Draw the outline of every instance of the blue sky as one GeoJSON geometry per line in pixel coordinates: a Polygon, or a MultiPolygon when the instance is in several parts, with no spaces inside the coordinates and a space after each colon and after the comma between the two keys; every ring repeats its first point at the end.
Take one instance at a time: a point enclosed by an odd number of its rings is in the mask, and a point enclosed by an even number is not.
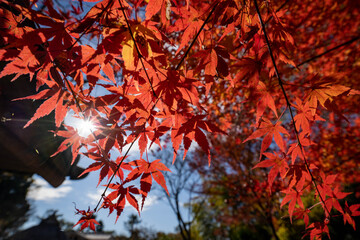
{"type": "MultiPolygon", "coordinates": [[[[79,220],[79,215],[75,215],[75,205],[80,210],[94,209],[105,187],[103,185],[107,183],[105,178],[97,188],[99,177],[99,171],[95,172],[90,172],[88,176],[80,180],[65,180],[59,187],[55,188],[50,185],[40,176],[34,174],[34,182],[27,197],[31,202],[34,209],[33,217],[25,224],[24,228],[39,224],[39,217],[44,217],[47,210],[58,210],[58,214],[61,214],[66,221],[75,223],[79,220]]],[[[142,226],[158,231],[169,232],[174,232],[177,225],[176,216],[172,211],[165,197],[162,200],[163,192],[159,190],[161,188],[154,180],[152,189],[147,198],[140,216],[142,226]]],[[[108,216],[108,209],[102,209],[96,213],[96,219],[104,221],[104,231],[114,231],[118,234],[128,234],[124,224],[127,221],[130,214],[137,214],[137,212],[132,206],[128,204],[115,225],[116,213],[108,216]]],[[[85,136],[92,132],[86,131],[80,127],[84,126],[83,121],[72,117],[70,113],[65,119],[65,123],[74,127],[85,136]]],[[[137,141],[130,151],[128,161],[138,158],[140,154],[137,141]]],[[[82,154],[78,165],[85,169],[94,161],[89,159],[82,154]]],[[[188,202],[189,196],[184,193],[180,201],[188,202]]],[[[118,154],[112,154],[112,159],[116,158],[118,154]]],[[[154,161],[154,157],[149,155],[150,161],[154,161]]],[[[185,214],[189,211],[184,208],[182,208],[185,214]]],[[[109,189],[106,194],[110,194],[109,189]]],[[[151,148],[155,147],[154,143],[151,148]]],[[[168,168],[172,168],[171,164],[168,168]]]]}
{"type": "MultiPolygon", "coordinates": [[[[78,221],[78,215],[75,215],[75,210],[73,202],[75,202],[78,209],[94,208],[101,195],[103,186],[96,187],[98,180],[98,172],[92,172],[85,178],[81,180],[66,180],[59,188],[54,188],[39,176],[34,176],[35,183],[27,197],[30,199],[35,210],[33,216],[30,220],[24,227],[29,227],[38,224],[39,221],[37,217],[43,217],[46,211],[50,209],[58,210],[58,213],[63,215],[64,219],[74,223],[78,221]]],[[[176,218],[174,214],[171,210],[166,200],[162,200],[157,196],[161,195],[159,190],[154,189],[150,193],[140,217],[142,221],[140,226],[144,226],[158,231],[169,232],[173,232],[177,224],[176,218]]],[[[126,234],[127,232],[124,226],[124,222],[126,222],[130,214],[138,213],[132,206],[127,206],[115,225],[116,214],[113,214],[108,217],[108,211],[104,208],[97,213],[97,220],[101,220],[104,222],[105,230],[116,231],[117,234],[126,234]]],[[[81,166],[86,166],[92,161],[83,159],[79,161],[81,166]]]]}
{"type": "MultiPolygon", "coordinates": [[[[95,172],[91,172],[86,178],[79,180],[66,180],[58,188],[54,188],[38,175],[34,175],[35,181],[28,195],[34,209],[33,217],[23,226],[24,229],[39,223],[39,217],[44,217],[47,210],[58,210],[58,214],[61,214],[66,221],[75,223],[79,220],[79,215],[75,215],[75,203],[77,208],[81,210],[93,209],[99,200],[104,188],[103,184],[107,184],[105,180],[97,187],[99,176],[99,171],[95,172]]],[[[177,219],[175,215],[172,211],[165,197],[162,200],[163,192],[159,190],[161,187],[153,180],[153,187],[147,198],[142,212],[140,216],[141,222],[140,227],[143,226],[157,231],[168,232],[174,232],[177,225],[177,219]]],[[[103,221],[105,231],[114,231],[118,234],[128,234],[124,225],[130,214],[137,214],[137,212],[132,206],[127,205],[115,225],[116,213],[108,216],[108,209],[102,209],[96,213],[97,219],[103,221]]],[[[86,131],[80,127],[90,128],[83,121],[73,117],[70,117],[72,113],[68,113],[68,115],[65,119],[65,124],[72,126],[85,136],[92,133],[90,131],[86,131]]],[[[140,154],[137,141],[130,151],[128,161],[138,158],[140,154]]],[[[93,161],[82,155],[78,165],[86,169],[93,161]]],[[[189,195],[185,193],[180,196],[180,201],[187,203],[189,199],[189,195]]],[[[150,150],[148,145],[148,151],[156,148],[156,144],[153,144],[150,150]]],[[[114,151],[111,159],[116,159],[117,155],[114,151]]],[[[149,154],[149,160],[152,162],[155,158],[149,154]]],[[[182,211],[187,214],[189,210],[183,207],[182,211]]],[[[190,148],[193,149],[198,145],[194,143],[190,148]]],[[[172,166],[166,166],[171,170],[172,166]]],[[[180,206],[184,205],[181,202],[180,206]]]]}

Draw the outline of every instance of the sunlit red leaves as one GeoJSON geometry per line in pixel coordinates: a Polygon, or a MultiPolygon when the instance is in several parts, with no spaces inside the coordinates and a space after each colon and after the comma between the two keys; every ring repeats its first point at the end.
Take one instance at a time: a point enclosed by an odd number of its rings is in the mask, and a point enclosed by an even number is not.
{"type": "Polygon", "coordinates": [[[276,143],[280,150],[285,153],[286,151],[286,147],[285,143],[281,134],[288,136],[289,134],[287,130],[283,127],[281,126],[281,122],[279,121],[274,124],[269,120],[267,119],[263,119],[263,120],[260,124],[259,128],[254,132],[246,139],[242,142],[245,142],[264,136],[264,138],[262,142],[260,153],[260,158],[265,150],[267,150],[272,142],[273,136],[274,138],[276,143]]]}
{"type": "MultiPolygon", "coordinates": [[[[336,181],[337,175],[328,175],[326,176],[323,172],[319,172],[322,179],[322,183],[318,185],[318,190],[320,194],[321,198],[325,200],[325,206],[324,206],[327,210],[325,213],[326,216],[329,217],[329,215],[328,211],[332,211],[331,210],[333,207],[338,211],[343,214],[345,222],[346,214],[347,203],[344,210],[340,205],[338,200],[345,198],[346,196],[350,194],[350,193],[341,192],[340,187],[336,181]]],[[[352,216],[351,213],[350,216],[352,216]]],[[[353,227],[355,227],[354,224],[353,227]]]]}
{"type": "Polygon", "coordinates": [[[169,195],[165,179],[161,171],[170,171],[164,164],[160,162],[160,159],[155,160],[151,162],[152,163],[146,161],[143,159],[133,161],[129,162],[130,165],[134,167],[134,168],[128,175],[125,181],[125,182],[129,182],[134,180],[141,176],[141,181],[140,179],[142,195],[143,194],[146,198],[148,192],[150,192],[152,184],[152,181],[151,176],[169,195]]]}
{"type": "Polygon", "coordinates": [[[228,63],[230,59],[230,54],[221,46],[216,46],[216,47],[198,51],[191,56],[194,62],[197,66],[193,70],[195,73],[204,71],[204,74],[208,76],[208,77],[213,76],[227,77],[229,74],[229,68],[228,63]]]}
{"type": "Polygon", "coordinates": [[[95,162],[91,164],[82,172],[80,176],[86,173],[94,171],[100,170],[98,185],[98,187],[100,183],[107,175],[108,179],[114,174],[116,174],[123,182],[124,176],[124,174],[122,169],[128,170],[132,170],[132,168],[128,163],[124,162],[123,161],[119,168],[118,169],[118,164],[119,164],[122,158],[123,157],[118,157],[117,161],[115,162],[103,157],[102,154],[98,153],[90,152],[84,153],[84,156],[85,155],[95,161],[95,162]]]}
{"type": "MultiPolygon", "coordinates": [[[[60,108],[56,108],[58,101],[62,107],[62,103],[59,100],[61,92],[59,91],[58,90],[55,94],[43,102],[36,111],[34,115],[27,123],[24,127],[25,128],[35,121],[35,120],[45,116],[51,113],[54,109],[62,109],[59,107],[60,108]]],[[[62,114],[63,116],[65,115],[63,114],[62,114]]]]}
{"type": "Polygon", "coordinates": [[[330,239],[329,229],[326,222],[325,221],[323,222],[315,222],[310,224],[307,228],[308,232],[303,236],[309,235],[311,240],[315,239],[316,240],[321,240],[323,235],[323,234],[327,234],[328,238],[330,239]]]}
{"type": "Polygon", "coordinates": [[[303,190],[299,190],[291,188],[292,189],[285,190],[281,192],[286,193],[286,195],[282,201],[280,206],[282,207],[289,202],[290,202],[288,208],[289,213],[291,222],[292,222],[292,216],[295,209],[296,202],[302,209],[304,209],[304,205],[301,199],[302,191],[303,190]]]}
{"type": "MultiPolygon", "coordinates": [[[[339,202],[339,200],[344,198],[350,194],[352,193],[348,193],[342,192],[340,190],[340,186],[338,185],[336,185],[335,189],[332,190],[330,189],[329,193],[328,193],[330,197],[325,200],[325,206],[330,212],[333,207],[339,212],[343,214],[344,214],[343,208],[341,206],[339,202]]],[[[329,217],[327,211],[325,211],[326,216],[329,217]]],[[[321,189],[320,187],[319,189],[321,189]]]]}
{"type": "Polygon", "coordinates": [[[152,18],[156,13],[160,11],[161,21],[164,24],[166,24],[167,20],[170,20],[171,6],[171,1],[169,0],[156,0],[152,1],[149,1],[149,3],[146,8],[145,18],[147,19],[147,20],[152,18]]]}
{"type": "Polygon", "coordinates": [[[327,198],[326,197],[326,196],[330,196],[332,192],[331,188],[335,181],[337,176],[336,174],[332,175],[330,175],[326,176],[322,171],[320,174],[320,175],[322,179],[322,184],[320,184],[319,189],[320,194],[323,199],[327,198]]]}
{"type": "MultiPolygon", "coordinates": [[[[296,189],[301,190],[302,190],[306,182],[306,181],[310,181],[312,180],[310,174],[307,169],[307,168],[303,162],[302,162],[298,164],[291,164],[287,173],[288,180],[289,182],[288,188],[296,187],[296,189]]],[[[317,168],[314,164],[310,164],[309,169],[312,170],[317,168]]]]}
{"type": "MultiPolygon", "coordinates": [[[[204,21],[199,18],[201,17],[203,12],[199,12],[192,7],[181,6],[181,7],[176,8],[172,8],[173,12],[180,17],[173,25],[169,27],[169,31],[183,31],[183,34],[178,48],[176,52],[176,55],[192,40],[202,26],[203,22],[204,21]]],[[[204,36],[202,31],[199,38],[200,42],[204,37],[204,36]]],[[[203,9],[208,11],[207,7],[210,7],[205,5],[203,9]]]]}
{"type": "Polygon", "coordinates": [[[241,82],[241,81],[245,80],[249,83],[248,86],[251,87],[256,87],[259,81],[259,71],[262,67],[262,62],[258,60],[248,57],[244,57],[240,59],[236,62],[236,63],[231,66],[231,68],[238,69],[237,73],[234,78],[235,81],[231,82],[233,86],[236,86],[237,82],[241,82]]]}
{"type": "Polygon", "coordinates": [[[274,154],[266,152],[262,153],[269,159],[262,161],[254,166],[254,168],[262,167],[263,168],[271,167],[271,169],[268,175],[269,190],[271,187],[275,179],[279,174],[282,179],[284,179],[287,173],[288,168],[287,158],[279,156],[278,154],[274,154]]]}
{"type": "MultiPolygon", "coordinates": [[[[109,188],[115,190],[106,196],[107,200],[104,202],[107,203],[109,207],[110,206],[114,207],[117,211],[117,218],[119,217],[125,206],[126,201],[124,200],[126,199],[128,203],[132,206],[140,213],[138,202],[134,195],[138,195],[141,194],[141,190],[140,190],[132,185],[127,187],[125,187],[121,184],[116,183],[116,184],[111,183],[110,185],[109,183],[109,188]],[[113,201],[117,199],[115,206],[115,207],[109,203],[113,201]]],[[[110,212],[112,208],[109,208],[110,212]]]]}
{"type": "Polygon", "coordinates": [[[19,52],[17,56],[15,57],[10,58],[6,57],[7,52],[3,51],[0,52],[0,60],[4,61],[5,60],[11,60],[4,68],[0,73],[0,77],[6,76],[15,73],[13,80],[15,80],[20,76],[25,74],[29,74],[31,80],[34,75],[35,71],[40,67],[40,62],[38,58],[37,57],[28,46],[23,46],[23,47],[19,52]]]}
{"type": "Polygon", "coordinates": [[[0,8],[0,15],[2,20],[0,24],[0,29],[1,35],[0,46],[4,46],[6,43],[10,43],[11,39],[12,41],[17,38],[21,38],[25,32],[30,30],[31,29],[23,24],[22,25],[23,17],[24,16],[18,15],[18,16],[9,11],[4,8],[0,8]]]}
{"type": "MultiPolygon", "coordinates": [[[[218,58],[216,51],[213,49],[209,49],[211,50],[203,50],[199,51],[193,55],[191,56],[198,59],[199,59],[199,67],[198,65],[199,70],[202,69],[204,69],[204,73],[207,75],[214,76],[217,74],[218,58]]],[[[227,67],[226,64],[225,62],[225,66],[227,67]]],[[[226,69],[225,67],[224,70],[226,69]]]]}
{"type": "MultiPolygon", "coordinates": [[[[286,190],[280,191],[286,194],[284,198],[281,203],[281,208],[289,202],[288,210],[290,218],[290,221],[292,221],[292,217],[297,203],[301,209],[305,210],[304,205],[300,197],[304,194],[304,191],[308,185],[305,184],[312,181],[311,177],[304,164],[299,164],[297,165],[290,165],[285,177],[288,178],[288,185],[286,190]]],[[[317,167],[310,165],[311,171],[317,167]]],[[[299,212],[299,210],[296,211],[299,212]]]]}
{"type": "Polygon", "coordinates": [[[56,127],[60,127],[60,126],[64,119],[66,115],[67,111],[67,104],[63,101],[68,98],[65,97],[68,95],[65,91],[60,90],[59,87],[54,84],[53,88],[49,89],[45,89],[41,91],[36,94],[20,98],[14,100],[18,101],[19,100],[37,100],[46,99],[38,108],[32,118],[28,121],[24,127],[25,128],[32,124],[36,120],[49,114],[55,109],[55,123],[56,127]]]}
{"type": "Polygon", "coordinates": [[[89,143],[93,141],[94,139],[93,135],[89,135],[87,138],[81,137],[76,129],[70,126],[66,126],[67,130],[63,130],[57,131],[56,130],[55,135],[63,137],[65,139],[60,145],[57,150],[52,156],[64,151],[71,146],[72,148],[72,165],[75,160],[77,156],[79,153],[79,151],[83,144],[89,143]]]}
{"type": "Polygon", "coordinates": [[[360,212],[359,207],[360,209],[360,204],[356,204],[349,206],[347,202],[345,202],[344,212],[343,216],[344,222],[345,225],[347,221],[356,231],[355,220],[351,217],[360,216],[360,212]]]}
{"type": "MultiPolygon", "coordinates": [[[[44,100],[26,126],[55,110],[55,124],[59,128],[69,108],[76,113],[80,111],[91,111],[95,115],[101,116],[100,128],[96,135],[96,144],[93,136],[82,139],[74,128],[65,126],[66,130],[57,130],[56,134],[65,138],[55,155],[71,146],[74,160],[82,146],[87,146],[85,155],[95,160],[84,172],[100,171],[99,182],[113,175],[121,182],[110,186],[114,191],[104,201],[103,207],[121,214],[127,201],[139,211],[140,207],[134,195],[141,195],[145,199],[151,188],[153,179],[167,191],[163,171],[169,171],[158,159],[152,162],[143,160],[142,156],[152,142],[161,146],[161,138],[166,132],[171,131],[171,141],[176,154],[183,144],[186,156],[194,140],[206,154],[210,163],[210,146],[207,133],[225,133],[214,123],[229,121],[236,126],[236,142],[250,131],[250,119],[244,124],[239,124],[240,112],[244,105],[249,115],[254,114],[257,128],[244,142],[262,137],[260,160],[263,154],[266,158],[254,167],[270,168],[267,184],[271,188],[280,174],[283,184],[288,184],[282,206],[288,203],[290,216],[301,216],[310,230],[311,237],[316,237],[328,231],[325,224],[308,224],[308,209],[304,209],[301,199],[304,189],[310,188],[312,180],[309,171],[315,170],[318,159],[310,147],[317,138],[325,139],[317,125],[326,118],[326,125],[333,127],[335,131],[348,131],[336,117],[328,118],[322,108],[332,111],[345,118],[346,103],[339,100],[346,95],[360,93],[355,90],[358,63],[349,61],[359,55],[349,47],[339,51],[329,62],[334,62],[332,69],[327,62],[318,75],[312,62],[306,69],[289,69],[289,65],[295,65],[291,56],[301,58],[308,53],[321,54],[320,49],[328,49],[340,40],[333,32],[334,25],[320,22],[339,14],[306,14],[292,10],[300,8],[299,1],[292,2],[290,9],[286,4],[277,11],[278,2],[263,2],[260,13],[264,15],[271,46],[279,67],[289,99],[296,111],[294,119],[299,135],[289,134],[290,119],[286,113],[280,121],[277,114],[286,108],[278,83],[273,79],[274,67],[270,60],[263,32],[252,5],[245,1],[215,1],[212,5],[203,1],[182,1],[157,0],[128,2],[105,0],[101,1],[85,0],[96,3],[81,20],[77,20],[82,4],[69,12],[58,11],[49,0],[44,2],[45,11],[13,5],[22,14],[16,15],[1,8],[2,45],[9,44],[0,50],[0,60],[7,63],[0,74],[0,78],[14,73],[13,80],[26,73],[37,82],[37,89],[43,86],[38,94],[21,99],[44,100]],[[141,159],[129,163],[123,162],[122,156],[112,161],[110,151],[115,150],[120,151],[137,139],[141,159]],[[219,4],[200,33],[196,44],[189,52],[179,70],[174,70],[190,41],[194,39],[212,7],[219,4]],[[124,182],[129,183],[140,179],[140,187],[124,186],[124,182]],[[37,25],[46,27],[34,28],[23,25],[30,20],[37,25]],[[127,14],[135,43],[125,20],[122,10],[127,14]],[[330,45],[320,43],[331,33],[330,45]],[[82,41],[86,36],[92,41],[92,47],[82,41]],[[306,160],[311,161],[310,170],[303,164],[306,160]],[[325,31],[318,26],[330,26],[331,31],[325,31]],[[98,86],[106,93],[98,97],[98,86]],[[136,18],[138,9],[143,11],[141,17],[136,18]],[[327,76],[338,71],[340,77],[327,76]],[[107,85],[98,83],[103,80],[108,81],[107,85]],[[228,99],[226,104],[218,99],[228,99]],[[145,22],[141,20],[145,10],[145,22]],[[307,26],[301,24],[316,21],[307,26]],[[352,62],[347,67],[344,61],[352,62]]],[[[325,207],[342,212],[345,221],[353,225],[352,217],[358,214],[358,205],[342,207],[338,200],[346,196],[335,183],[333,174],[316,179],[325,207]]],[[[81,221],[82,229],[88,226],[94,230],[94,222],[87,218],[91,211],[76,211],[86,217],[81,221]]],[[[335,147],[321,150],[331,158],[335,147]]],[[[350,115],[357,122],[356,108],[350,115]]],[[[305,1],[306,8],[314,8],[305,1]]],[[[333,165],[328,160],[329,170],[333,165]]],[[[355,133],[352,140],[358,138],[355,133]]]]}
{"type": "Polygon", "coordinates": [[[132,38],[129,31],[122,34],[125,36],[124,43],[122,46],[122,58],[124,62],[125,69],[131,71],[140,71],[142,67],[138,58],[142,58],[146,59],[151,58],[155,58],[161,55],[161,51],[159,47],[157,42],[162,39],[162,35],[157,32],[153,31],[153,29],[147,27],[134,21],[129,20],[131,25],[133,36],[132,38]]]}
{"type": "Polygon", "coordinates": [[[75,207],[76,213],[82,215],[82,216],[80,219],[73,227],[78,226],[76,225],[81,224],[81,228],[80,229],[81,231],[86,228],[88,227],[92,230],[95,231],[95,225],[99,225],[99,224],[95,219],[93,215],[94,213],[94,211],[90,210],[90,208],[89,207],[87,211],[83,210],[80,210],[75,207]]]}
{"type": "Polygon", "coordinates": [[[332,102],[334,97],[338,96],[346,92],[353,94],[359,94],[359,91],[353,90],[350,88],[342,85],[336,84],[337,80],[331,77],[327,77],[322,79],[317,75],[312,77],[309,81],[311,85],[310,90],[307,95],[304,101],[309,103],[309,107],[313,116],[315,116],[316,110],[318,106],[318,101],[322,107],[327,108],[325,102],[332,102]]]}
{"type": "MultiPolygon", "coordinates": [[[[153,126],[144,127],[141,124],[138,131],[142,131],[140,133],[136,132],[132,135],[137,135],[139,149],[140,151],[140,156],[142,157],[144,152],[145,152],[148,147],[150,148],[154,142],[155,143],[158,144],[161,149],[160,139],[159,141],[159,139],[164,133],[170,129],[171,128],[166,126],[162,126],[155,120],[151,122],[153,126]]],[[[128,139],[128,142],[130,139],[132,142],[134,137],[136,136],[132,137],[131,134],[128,139]]]]}
{"type": "Polygon", "coordinates": [[[200,84],[197,80],[183,77],[177,71],[169,70],[165,79],[155,86],[155,92],[158,96],[162,95],[162,102],[166,104],[170,109],[171,111],[178,110],[178,106],[180,105],[182,100],[183,100],[194,105],[198,105],[199,100],[198,95],[198,91],[196,87],[200,84]]]}
{"type": "MultiPolygon", "coordinates": [[[[278,16],[273,18],[278,21],[274,21],[273,25],[272,23],[271,25],[271,29],[269,29],[270,41],[272,41],[272,47],[274,50],[273,55],[274,53],[275,58],[278,59],[283,62],[283,63],[293,65],[291,66],[296,67],[296,63],[295,65],[293,58],[292,60],[292,55],[294,47],[294,40],[292,36],[284,27],[278,20],[278,16]]],[[[270,59],[271,58],[268,58],[267,65],[270,69],[269,73],[270,75],[271,76],[275,74],[275,70],[270,59]]],[[[273,16],[276,16],[276,14],[273,14],[273,16]]]]}
{"type": "Polygon", "coordinates": [[[294,213],[293,211],[293,216],[297,217],[295,218],[298,219],[303,219],[306,227],[309,225],[309,217],[310,209],[295,208],[294,213]]]}
{"type": "Polygon", "coordinates": [[[298,138],[300,142],[300,144],[297,142],[290,144],[287,154],[291,156],[291,161],[293,165],[298,157],[299,158],[303,160],[306,158],[306,152],[303,150],[305,146],[306,147],[311,145],[314,144],[309,138],[309,134],[304,131],[303,131],[299,133],[298,138]],[[300,145],[301,143],[301,147],[300,145]]]}
{"type": "Polygon", "coordinates": [[[278,117],[274,99],[272,95],[266,90],[266,87],[264,83],[260,81],[259,82],[258,89],[260,93],[260,99],[257,104],[256,117],[256,123],[258,123],[260,119],[263,115],[267,107],[271,109],[274,113],[276,117],[278,117]]]}
{"type": "MultiPolygon", "coordinates": [[[[185,149],[183,158],[185,158],[186,154],[190,147],[193,140],[195,140],[206,154],[207,154],[208,158],[208,162],[210,166],[210,162],[211,158],[210,153],[210,147],[206,136],[203,131],[204,130],[215,133],[220,133],[227,134],[219,128],[208,120],[203,120],[207,115],[197,115],[199,116],[194,116],[190,119],[182,124],[180,128],[176,132],[176,136],[181,136],[181,138],[175,138],[173,141],[174,150],[177,151],[181,142],[183,141],[184,147],[185,149]]],[[[175,159],[175,153],[173,159],[175,159]]]]}

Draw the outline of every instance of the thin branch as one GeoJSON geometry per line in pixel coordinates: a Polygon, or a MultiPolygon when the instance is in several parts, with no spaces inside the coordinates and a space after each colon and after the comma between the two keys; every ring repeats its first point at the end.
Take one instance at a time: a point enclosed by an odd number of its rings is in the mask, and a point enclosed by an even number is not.
{"type": "Polygon", "coordinates": [[[148,80],[153,94],[156,99],[157,97],[157,96],[155,92],[151,81],[147,71],[143,62],[143,58],[144,58],[140,52],[139,47],[138,49],[137,43],[135,39],[130,25],[127,17],[123,6],[121,2],[121,0],[119,0],[119,5],[120,3],[121,10],[125,19],[129,32],[135,47],[137,53],[148,80]]]}
{"type": "Polygon", "coordinates": [[[149,112],[150,112],[150,114],[147,118],[143,126],[144,126],[142,130],[137,133],[137,134],[131,143],[124,156],[123,156],[116,169],[109,180],[109,181],[100,198],[94,210],[96,213],[96,211],[100,204],[102,200],[105,195],[108,188],[114,178],[116,174],[119,170],[123,162],[128,155],[136,140],[137,140],[141,133],[143,133],[146,127],[146,124],[151,116],[151,112],[153,111],[157,104],[160,99],[161,93],[160,94],[157,98],[153,106],[149,112]]]}
{"type": "MultiPolygon", "coordinates": [[[[87,32],[92,26],[93,24],[89,25],[85,28],[85,29],[76,40],[67,50],[68,51],[70,51],[80,40],[87,32]]],[[[95,22],[99,20],[108,8],[112,2],[113,1],[109,1],[107,5],[105,7],[100,13],[94,21],[95,22]]]]}
{"type": "Polygon", "coordinates": [[[327,207],[323,198],[321,195],[319,190],[315,179],[310,169],[309,164],[304,153],[304,149],[300,141],[299,134],[298,130],[297,130],[294,118],[294,116],[289,99],[283,86],[283,83],[280,77],[280,76],[270,44],[266,31],[264,23],[262,19],[260,11],[257,2],[257,0],[254,0],[255,7],[259,18],[266,42],[268,49],[275,71],[278,81],[286,101],[287,107],[289,110],[292,121],[292,123],[296,137],[298,146],[299,146],[303,155],[305,165],[308,172],[311,178],[311,180],[314,185],[314,186],[325,209],[329,215],[330,217],[330,212],[327,207]]]}
{"type": "Polygon", "coordinates": [[[183,62],[190,51],[192,47],[196,41],[198,37],[205,25],[208,21],[210,18],[212,14],[215,10],[219,2],[217,2],[213,7],[210,12],[206,19],[197,33],[195,37],[191,43],[183,56],[180,60],[176,67],[175,66],[175,70],[178,70],[183,62]]]}
{"type": "Polygon", "coordinates": [[[352,43],[360,39],[360,36],[357,36],[345,42],[327,50],[320,54],[314,56],[302,62],[295,67],[299,67],[301,66],[325,55],[329,53],[342,47],[352,43]]]}
{"type": "MultiPolygon", "coordinates": [[[[283,8],[284,8],[289,1],[290,0],[287,0],[275,11],[278,12],[283,8]]],[[[271,15],[267,20],[265,23],[265,26],[268,24],[273,17],[273,15],[271,15]]]]}

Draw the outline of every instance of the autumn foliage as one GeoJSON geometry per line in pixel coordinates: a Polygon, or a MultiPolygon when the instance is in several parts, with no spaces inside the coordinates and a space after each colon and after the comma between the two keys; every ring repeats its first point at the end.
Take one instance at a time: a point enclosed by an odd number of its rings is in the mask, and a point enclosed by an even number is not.
{"type": "MultiPolygon", "coordinates": [[[[71,147],[74,160],[79,153],[95,161],[84,172],[99,171],[99,184],[105,184],[106,188],[93,210],[76,210],[83,216],[77,224],[94,229],[95,220],[90,215],[102,208],[120,216],[126,204],[130,204],[140,213],[154,182],[167,189],[162,171],[170,171],[160,160],[150,161],[147,152],[152,145],[171,144],[175,159],[178,151],[184,148],[184,159],[194,141],[205,154],[209,165],[213,156],[217,157],[217,144],[223,144],[227,138],[239,145],[253,143],[257,153],[252,155],[252,168],[269,169],[266,180],[258,183],[257,189],[265,194],[282,194],[281,208],[288,208],[289,218],[303,219],[311,239],[330,234],[327,225],[332,218],[341,218],[355,228],[354,217],[360,215],[360,205],[349,206],[345,199],[349,193],[342,192],[344,184],[358,182],[360,122],[358,109],[359,93],[360,53],[359,49],[360,7],[358,1],[297,1],[227,0],[205,1],[149,0],[96,0],[70,1],[65,7],[57,6],[51,1],[30,1],[25,5],[3,0],[0,9],[1,18],[0,59],[8,64],[0,71],[0,77],[11,75],[14,81],[26,73],[31,81],[36,81],[38,93],[18,100],[43,100],[41,105],[24,127],[54,111],[56,127],[65,126],[65,130],[57,130],[55,134],[66,138],[54,155],[71,147]],[[63,124],[67,113],[96,124],[96,129],[87,137],[80,136],[75,128],[63,124]],[[325,214],[321,222],[312,222],[306,214],[314,208],[303,204],[302,197],[312,195],[325,214]],[[138,148],[140,153],[134,161],[126,160],[131,148],[138,148]],[[167,135],[171,143],[163,141],[167,135]]],[[[248,172],[244,176],[256,178],[248,172]]]]}

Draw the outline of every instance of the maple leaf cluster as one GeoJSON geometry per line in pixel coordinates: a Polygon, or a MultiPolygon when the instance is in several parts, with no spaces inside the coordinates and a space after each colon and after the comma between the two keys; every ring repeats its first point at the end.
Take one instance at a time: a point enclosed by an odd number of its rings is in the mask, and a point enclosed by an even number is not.
{"type": "MultiPolygon", "coordinates": [[[[353,51],[337,53],[340,63],[318,62],[304,70],[299,67],[308,63],[308,53],[337,49],[340,39],[336,36],[328,45],[321,45],[315,32],[326,27],[335,31],[320,37],[327,39],[341,31],[334,25],[351,15],[353,19],[359,19],[359,13],[350,1],[340,6],[342,13],[332,15],[334,1],[326,1],[324,6],[328,19],[321,15],[315,1],[294,1],[280,5],[279,1],[251,1],[217,0],[213,1],[139,0],[85,0],[69,3],[69,9],[58,8],[50,1],[29,1],[23,5],[4,0],[0,12],[2,18],[0,60],[7,63],[0,73],[0,77],[11,75],[14,82],[20,75],[28,75],[31,81],[36,81],[38,93],[18,100],[42,100],[42,103],[24,127],[28,126],[38,119],[55,111],[56,127],[65,126],[66,130],[59,130],[54,133],[65,138],[55,154],[71,147],[74,159],[81,153],[94,161],[83,173],[99,171],[99,184],[107,177],[106,188],[94,210],[76,210],[83,216],[77,224],[95,229],[91,211],[97,211],[99,206],[117,214],[117,219],[128,203],[140,212],[154,181],[168,191],[162,171],[170,171],[160,160],[150,161],[146,153],[154,143],[162,147],[162,138],[169,134],[175,159],[178,151],[184,148],[184,159],[194,140],[205,154],[209,165],[211,161],[212,145],[207,135],[211,134],[214,139],[224,138],[228,134],[235,134],[237,143],[262,139],[254,168],[270,168],[265,186],[269,190],[283,193],[282,207],[287,205],[290,219],[301,211],[311,238],[319,238],[324,233],[328,234],[327,221],[333,216],[332,211],[336,211],[355,228],[353,217],[358,215],[358,205],[342,205],[338,202],[348,194],[341,192],[341,183],[346,181],[340,171],[336,174],[326,174],[325,158],[317,158],[314,150],[316,137],[320,138],[315,127],[323,125],[329,131],[333,116],[348,119],[350,129],[360,125],[355,111],[357,105],[352,103],[359,93],[356,81],[359,76],[340,69],[350,63],[359,68],[358,59],[353,51]],[[75,128],[63,124],[65,116],[72,111],[76,117],[92,122],[97,128],[87,137],[80,136],[75,128]],[[304,194],[313,194],[324,210],[324,222],[309,222],[306,212],[312,206],[305,206],[301,199],[304,194]],[[134,161],[127,160],[129,150],[136,145],[141,155],[134,161]],[[246,118],[246,124],[239,124],[239,118],[246,118]],[[335,103],[341,100],[348,103],[341,106],[335,103]],[[136,195],[142,198],[140,205],[136,195]],[[104,94],[97,94],[99,88],[104,94]]],[[[355,21],[346,31],[355,35],[360,21],[355,21]]],[[[351,137],[359,138],[358,132],[351,137]]],[[[356,42],[351,38],[348,44],[356,42]]]]}

